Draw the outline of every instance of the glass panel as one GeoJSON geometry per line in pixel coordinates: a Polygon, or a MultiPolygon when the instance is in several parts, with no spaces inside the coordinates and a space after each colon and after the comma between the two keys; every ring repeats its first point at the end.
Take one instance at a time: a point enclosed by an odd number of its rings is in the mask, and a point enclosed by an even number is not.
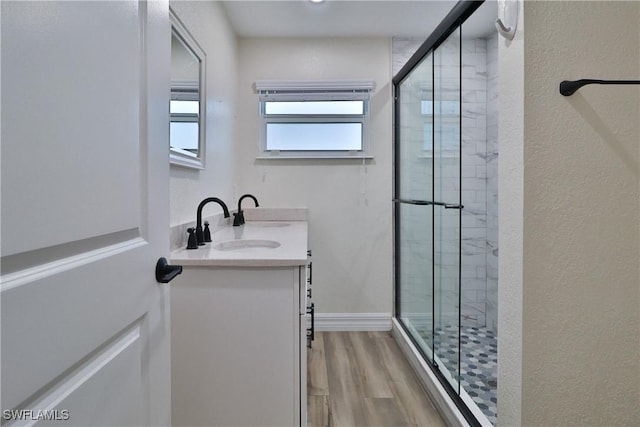
{"type": "Polygon", "coordinates": [[[397,210],[400,223],[399,232],[398,262],[397,266],[400,280],[399,308],[400,312],[398,316],[427,358],[432,359],[433,335],[433,317],[432,313],[433,303],[433,261],[432,253],[433,245],[432,232],[433,210],[432,206],[426,206],[406,204],[399,204],[397,210]]]}
{"type": "Polygon", "coordinates": [[[312,101],[290,102],[271,102],[269,101],[265,103],[265,114],[270,115],[360,115],[364,114],[364,101],[312,101]]]}
{"type": "MultiPolygon", "coordinates": [[[[405,326],[414,340],[428,358],[432,358],[433,322],[433,213],[434,209],[433,205],[418,205],[398,202],[396,211],[399,224],[396,250],[399,287],[398,300],[398,317],[405,326]]],[[[433,201],[432,115],[430,109],[432,101],[432,56],[427,56],[402,83],[399,88],[399,138],[396,143],[398,160],[396,177],[398,186],[396,197],[406,200],[433,201]],[[429,105],[425,111],[425,103],[429,105]]]]}
{"type": "MultiPolygon", "coordinates": [[[[400,139],[398,143],[399,169],[398,183],[399,187],[398,197],[402,199],[433,201],[432,170],[432,125],[433,117],[429,110],[425,113],[425,104],[432,104],[432,58],[430,54],[414,70],[409,77],[403,81],[399,88],[400,108],[400,121],[399,125],[400,139]]],[[[422,206],[426,210],[431,210],[432,206],[422,206]]]]}
{"type": "MultiPolygon", "coordinates": [[[[442,206],[437,206],[434,211],[434,341],[435,360],[440,370],[457,392],[459,392],[460,342],[459,338],[460,306],[460,240],[461,210],[442,206]]],[[[460,109],[461,77],[460,54],[460,29],[458,28],[444,43],[437,48],[434,55],[434,200],[451,205],[461,205],[461,174],[460,109]]]]}
{"type": "Polygon", "coordinates": [[[362,150],[362,123],[267,123],[266,130],[267,150],[298,151],[329,151],[362,150]]]}
{"type": "Polygon", "coordinates": [[[193,114],[197,116],[199,113],[199,101],[188,101],[170,100],[170,114],[193,114]]]}

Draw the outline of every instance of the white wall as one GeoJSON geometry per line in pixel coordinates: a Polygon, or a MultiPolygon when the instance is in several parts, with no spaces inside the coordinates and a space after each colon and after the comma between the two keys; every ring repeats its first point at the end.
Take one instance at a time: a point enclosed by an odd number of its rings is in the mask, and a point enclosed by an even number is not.
{"type": "MultiPolygon", "coordinates": [[[[515,38],[509,42],[499,35],[498,44],[499,123],[498,127],[500,156],[498,167],[498,205],[500,261],[498,267],[499,277],[498,300],[498,326],[499,330],[498,351],[498,426],[519,426],[522,422],[522,330],[523,246],[523,222],[524,218],[523,199],[524,160],[523,155],[524,121],[524,38],[525,34],[524,13],[519,13],[515,38]]],[[[521,11],[523,0],[518,0],[521,11]]]]}
{"type": "Polygon", "coordinates": [[[317,311],[323,313],[392,313],[392,122],[390,40],[385,38],[347,39],[324,38],[302,39],[272,38],[239,38],[238,114],[236,148],[236,194],[247,192],[257,196],[262,206],[308,207],[310,211],[310,241],[314,257],[314,297],[317,311]],[[347,78],[373,78],[376,86],[371,99],[372,152],[375,158],[363,165],[361,160],[255,160],[258,153],[258,97],[253,88],[254,81],[266,79],[343,79],[347,78]]]}
{"type": "Polygon", "coordinates": [[[500,41],[501,66],[512,65],[512,70],[500,69],[500,79],[513,108],[506,112],[503,92],[501,121],[500,202],[500,332],[499,425],[640,425],[640,368],[640,173],[639,162],[640,132],[640,91],[639,87],[587,86],[571,97],[562,97],[557,90],[561,80],[582,78],[627,79],[640,76],[640,4],[636,2],[524,2],[525,33],[518,35],[513,45],[500,41]],[[509,86],[522,88],[520,100],[509,95],[509,86]],[[512,207],[503,206],[503,196],[513,196],[512,207]],[[524,174],[517,172],[519,154],[523,160],[524,174]],[[517,74],[519,60],[524,67],[523,81],[517,74]]]}
{"type": "MultiPolygon", "coordinates": [[[[237,47],[236,36],[229,24],[221,5],[217,2],[187,1],[171,1],[170,5],[204,51],[207,57],[206,94],[206,154],[204,170],[195,170],[171,165],[170,193],[171,203],[170,225],[173,226],[187,222],[195,221],[197,204],[203,199],[212,196],[218,197],[225,201],[231,208],[234,204],[233,182],[234,172],[234,132],[236,107],[237,67],[237,47]]],[[[222,212],[216,204],[206,206],[204,215],[222,212]]]]}

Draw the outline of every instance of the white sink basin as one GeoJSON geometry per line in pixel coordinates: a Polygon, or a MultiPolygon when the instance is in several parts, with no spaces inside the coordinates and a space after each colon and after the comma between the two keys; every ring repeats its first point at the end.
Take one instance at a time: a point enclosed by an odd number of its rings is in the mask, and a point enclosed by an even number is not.
{"type": "Polygon", "coordinates": [[[226,251],[241,250],[251,248],[261,248],[272,249],[281,246],[280,242],[269,240],[248,239],[244,240],[240,239],[241,240],[234,240],[224,241],[213,244],[213,248],[217,250],[226,251]]]}

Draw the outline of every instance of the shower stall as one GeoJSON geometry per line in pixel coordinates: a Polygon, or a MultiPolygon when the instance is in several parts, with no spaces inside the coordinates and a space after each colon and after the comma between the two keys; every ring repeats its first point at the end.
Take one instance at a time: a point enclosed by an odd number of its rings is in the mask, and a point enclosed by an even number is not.
{"type": "Polygon", "coordinates": [[[477,24],[479,7],[496,7],[494,2],[460,2],[394,77],[395,103],[395,184],[394,188],[396,319],[465,418],[473,425],[495,425],[497,414],[497,273],[498,269],[497,136],[497,33],[477,24]]]}

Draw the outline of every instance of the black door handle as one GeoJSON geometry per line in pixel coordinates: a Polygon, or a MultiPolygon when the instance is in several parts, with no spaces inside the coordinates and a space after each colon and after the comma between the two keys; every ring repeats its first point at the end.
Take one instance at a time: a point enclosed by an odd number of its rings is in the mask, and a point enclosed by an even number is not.
{"type": "Polygon", "coordinates": [[[157,262],[155,272],[156,281],[160,283],[168,283],[174,278],[178,275],[182,273],[183,266],[179,265],[169,265],[165,257],[160,257],[157,262]]]}

